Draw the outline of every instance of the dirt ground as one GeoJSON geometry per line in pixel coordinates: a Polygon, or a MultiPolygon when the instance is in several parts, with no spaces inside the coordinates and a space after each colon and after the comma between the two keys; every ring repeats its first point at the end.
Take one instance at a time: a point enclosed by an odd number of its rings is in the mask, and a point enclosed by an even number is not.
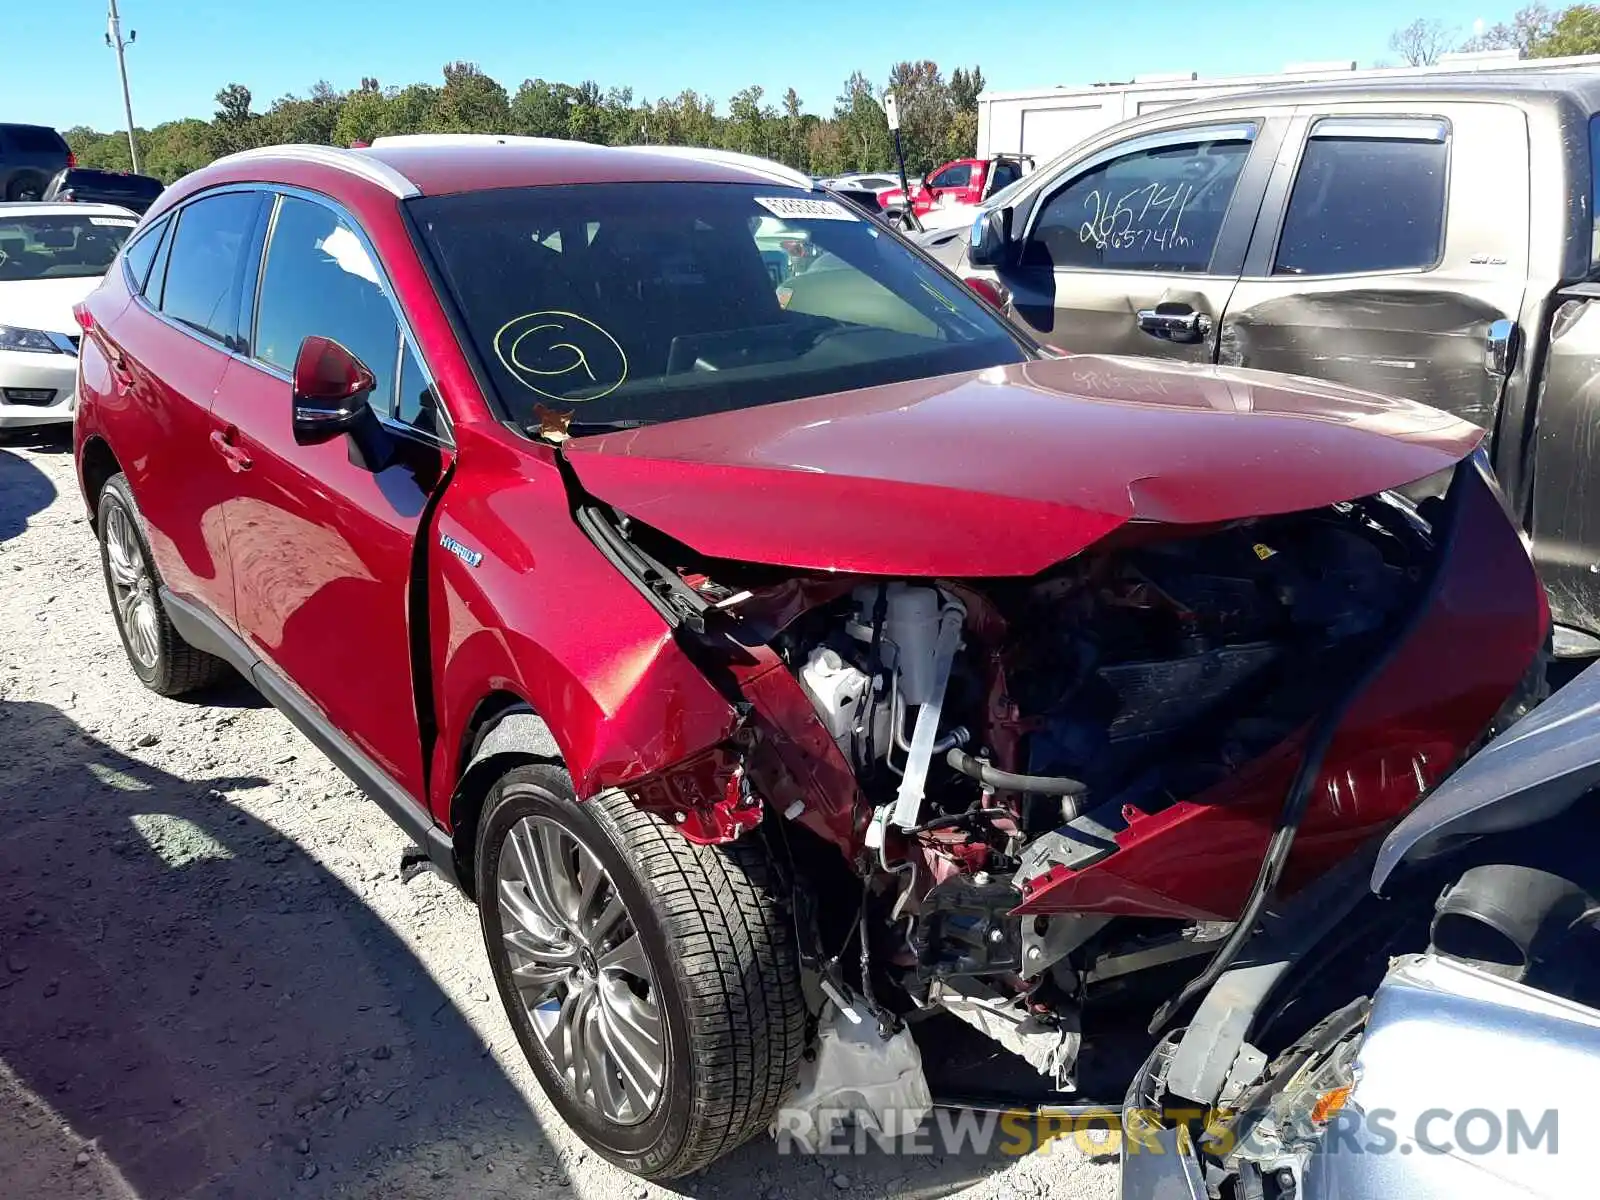
{"type": "Polygon", "coordinates": [[[785,1156],[765,1138],[672,1188],[645,1185],[589,1155],[541,1097],[492,992],[473,907],[429,872],[403,882],[398,870],[406,839],[253,690],[238,682],[193,701],[167,701],[142,690],[127,667],[109,612],[96,548],[77,494],[66,434],[0,434],[0,1195],[46,1200],[68,1197],[576,1197],[597,1200],[667,1196],[781,1199],[820,1196],[1084,1200],[1116,1195],[1116,1168],[1084,1159],[1065,1141],[1020,1160],[1000,1152],[785,1156]]]}

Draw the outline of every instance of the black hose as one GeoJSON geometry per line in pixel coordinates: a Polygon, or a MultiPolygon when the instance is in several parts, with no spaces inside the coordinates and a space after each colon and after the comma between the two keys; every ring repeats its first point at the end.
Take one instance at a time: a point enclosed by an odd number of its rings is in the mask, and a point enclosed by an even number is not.
{"type": "Polygon", "coordinates": [[[1160,1034],[1191,999],[1210,989],[1232,964],[1252,934],[1261,914],[1277,887],[1329,747],[1349,708],[1381,675],[1431,607],[1443,573],[1440,566],[1453,552],[1461,504],[1460,487],[1470,459],[1457,464],[1446,503],[1450,506],[1444,533],[1435,539],[1431,580],[1420,591],[1412,608],[1377,655],[1314,723],[1250,894],[1232,930],[1200,974],[1155,1012],[1147,1029],[1153,1034],[1160,1034]]]}
{"type": "MultiPolygon", "coordinates": [[[[1039,776],[1013,773],[1001,770],[956,748],[951,748],[945,760],[954,770],[998,791],[1011,791],[1063,797],[1078,798],[1087,795],[1089,788],[1082,781],[1067,777],[1039,776]]],[[[1074,804],[1070,815],[1066,815],[1064,806],[1064,819],[1070,820],[1078,814],[1078,806],[1074,804]]]]}
{"type": "Polygon", "coordinates": [[[979,818],[1014,818],[1015,814],[1009,809],[1001,807],[982,807],[932,819],[905,831],[906,835],[914,835],[939,829],[964,824],[979,818]]]}

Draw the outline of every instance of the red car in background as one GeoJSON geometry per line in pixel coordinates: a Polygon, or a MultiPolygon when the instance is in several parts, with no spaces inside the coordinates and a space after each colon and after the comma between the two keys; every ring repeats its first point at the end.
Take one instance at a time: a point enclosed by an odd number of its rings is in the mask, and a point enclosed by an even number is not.
{"type": "MultiPolygon", "coordinates": [[[[975,207],[989,196],[1019,179],[1033,167],[1033,160],[1028,156],[1001,154],[987,159],[970,158],[953,160],[926,174],[920,182],[912,186],[911,208],[919,219],[926,218],[937,209],[969,210],[975,207]]],[[[879,203],[887,211],[903,210],[905,193],[896,186],[879,193],[879,203]]]]}
{"type": "Polygon", "coordinates": [[[857,1096],[927,1102],[905,1021],[941,1012],[975,1023],[1065,1089],[1099,980],[1217,946],[1216,931],[1330,869],[1424,796],[1538,680],[1548,623],[1544,594],[1467,423],[1424,407],[1300,379],[1172,362],[1047,354],[895,233],[775,167],[640,148],[401,140],[368,150],[276,146],[222,159],[163,192],[98,290],[84,302],[75,454],[131,671],[154,692],[178,696],[237,669],[359,783],[478,904],[489,967],[521,1045],[559,1112],[602,1155],[650,1178],[693,1172],[769,1126],[782,1103],[804,1114],[841,1101],[824,1084],[843,1045],[857,1096]]]}

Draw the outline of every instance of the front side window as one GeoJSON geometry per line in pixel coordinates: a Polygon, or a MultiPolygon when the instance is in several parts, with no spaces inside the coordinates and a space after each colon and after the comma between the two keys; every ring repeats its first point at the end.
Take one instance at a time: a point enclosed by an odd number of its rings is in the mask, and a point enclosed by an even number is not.
{"type": "Polygon", "coordinates": [[[536,424],[540,407],[576,413],[574,427],[655,422],[1021,361],[1029,355],[1014,334],[960,287],[883,230],[836,200],[796,189],[761,185],[624,183],[503,189],[409,201],[417,222],[509,415],[524,425],[536,424]]]}
{"type": "Polygon", "coordinates": [[[15,210],[0,213],[0,282],[27,280],[94,277],[103,276],[137,223],[133,217],[24,214],[15,210]]]}
{"type": "Polygon", "coordinates": [[[1292,191],[1274,264],[1274,273],[1307,276],[1422,269],[1433,266],[1442,254],[1447,185],[1448,143],[1442,122],[1324,119],[1313,126],[1292,191]]]}
{"type": "Polygon", "coordinates": [[[957,164],[935,174],[928,182],[929,187],[935,189],[966,188],[970,183],[973,169],[971,164],[957,164]]]}
{"type": "Polygon", "coordinates": [[[187,205],[181,212],[165,266],[164,284],[160,294],[161,309],[168,316],[231,347],[238,345],[238,318],[244,261],[262,198],[257,192],[232,192],[204,198],[187,205]]]}
{"type": "Polygon", "coordinates": [[[1023,265],[1043,268],[1206,273],[1251,144],[1247,136],[1232,132],[1186,142],[1167,142],[1112,158],[1075,177],[1046,201],[1023,251],[1023,265]]]}
{"type": "Polygon", "coordinates": [[[253,344],[257,359],[291,372],[303,340],[314,334],[339,342],[365,365],[377,381],[371,399],[373,407],[386,415],[391,412],[399,344],[399,325],[377,267],[356,231],[337,213],[324,205],[287,195],[281,201],[265,253],[253,344]]]}

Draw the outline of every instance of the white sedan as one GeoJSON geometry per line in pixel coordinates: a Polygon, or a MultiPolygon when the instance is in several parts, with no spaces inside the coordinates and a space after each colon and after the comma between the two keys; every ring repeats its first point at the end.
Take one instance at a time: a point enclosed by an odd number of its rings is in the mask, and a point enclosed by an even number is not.
{"type": "Polygon", "coordinates": [[[75,404],[78,328],[71,309],[97,286],[139,219],[131,211],[111,205],[0,202],[0,430],[72,421],[75,404]]]}

